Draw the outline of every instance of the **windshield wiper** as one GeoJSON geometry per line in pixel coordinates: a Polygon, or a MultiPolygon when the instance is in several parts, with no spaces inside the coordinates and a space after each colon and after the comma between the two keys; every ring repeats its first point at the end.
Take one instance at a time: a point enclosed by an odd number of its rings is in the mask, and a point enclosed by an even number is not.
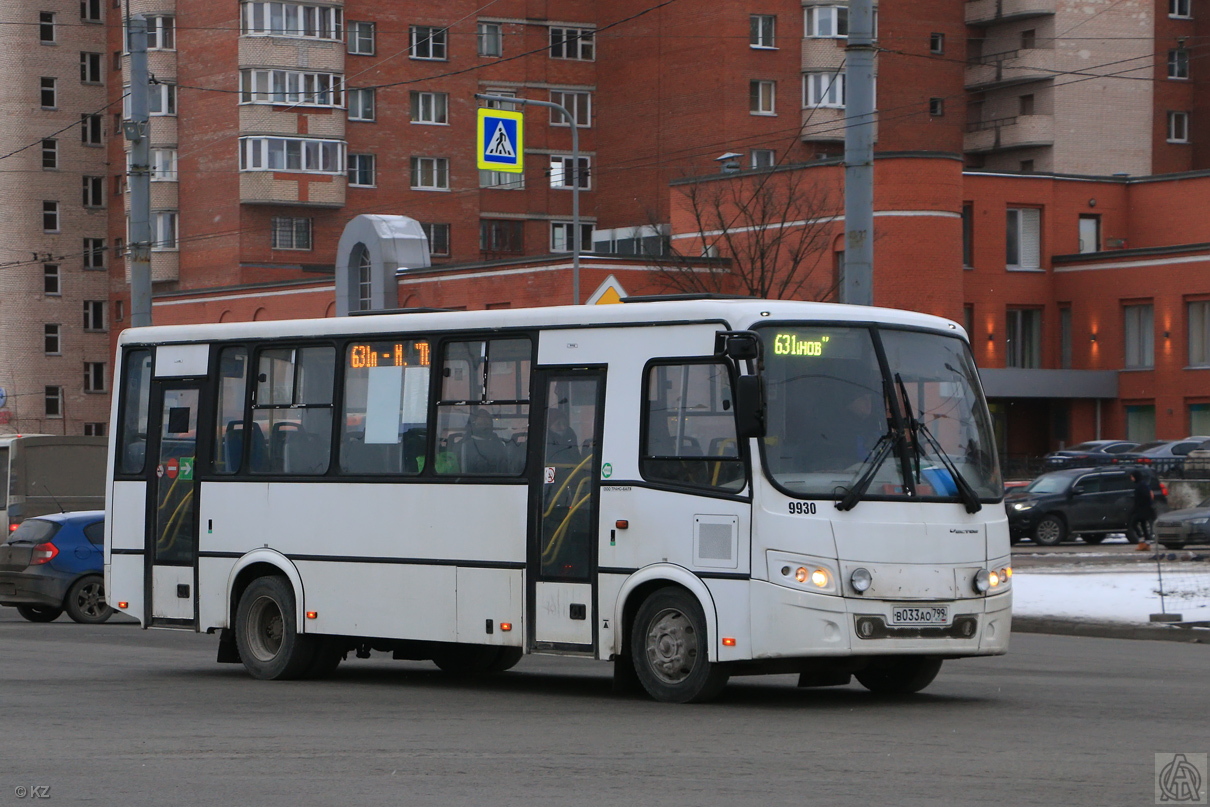
{"type": "Polygon", "coordinates": [[[880,468],[892,451],[897,436],[894,428],[890,428],[879,439],[862,465],[864,471],[854,484],[848,488],[835,505],[838,510],[845,511],[852,510],[865,494],[880,468]]]}
{"type": "Polygon", "coordinates": [[[920,479],[920,457],[921,453],[920,438],[923,436],[953,480],[968,513],[974,513],[983,509],[978,494],[961,474],[948,455],[923,421],[917,420],[911,406],[910,400],[900,374],[896,372],[895,379],[900,391],[908,427],[912,435],[913,449],[916,461],[916,479],[920,479]]]}

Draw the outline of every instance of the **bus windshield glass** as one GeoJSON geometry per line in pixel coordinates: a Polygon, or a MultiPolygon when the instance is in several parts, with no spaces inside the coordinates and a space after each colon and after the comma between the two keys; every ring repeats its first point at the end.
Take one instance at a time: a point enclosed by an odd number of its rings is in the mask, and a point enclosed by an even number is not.
{"type": "Polygon", "coordinates": [[[936,333],[863,326],[795,326],[763,328],[768,430],[763,452],[767,470],[774,482],[792,495],[840,499],[860,485],[862,499],[917,497],[959,501],[964,486],[980,499],[1000,499],[1002,491],[991,426],[968,346],[959,338],[936,333]],[[881,367],[876,346],[880,342],[888,365],[881,367]]]}

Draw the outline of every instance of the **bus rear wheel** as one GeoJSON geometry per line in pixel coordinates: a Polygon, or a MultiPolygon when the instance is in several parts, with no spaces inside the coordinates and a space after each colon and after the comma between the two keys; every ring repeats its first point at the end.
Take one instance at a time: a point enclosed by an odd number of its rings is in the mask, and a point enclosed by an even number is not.
{"type": "Polygon", "coordinates": [[[726,669],[708,659],[708,633],[704,614],[696,598],[683,589],[668,586],[653,593],[638,610],[630,635],[631,654],[638,679],[650,696],[658,701],[673,703],[704,702],[717,697],[726,685],[730,673],[726,669]]]}
{"type": "Polygon", "coordinates": [[[297,630],[294,592],[285,577],[270,576],[256,579],[248,586],[239,602],[236,619],[236,640],[242,662],[252,677],[264,680],[287,680],[304,677],[311,668],[316,649],[313,637],[299,634],[297,630]]]}
{"type": "Polygon", "coordinates": [[[921,656],[887,657],[874,659],[866,669],[855,673],[857,680],[869,691],[876,694],[899,695],[916,693],[927,687],[936,677],[941,667],[942,662],[940,658],[921,656]]]}

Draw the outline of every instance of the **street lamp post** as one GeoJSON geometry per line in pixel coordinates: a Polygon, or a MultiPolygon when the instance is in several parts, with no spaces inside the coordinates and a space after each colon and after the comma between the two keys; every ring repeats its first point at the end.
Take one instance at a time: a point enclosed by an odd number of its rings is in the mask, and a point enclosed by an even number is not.
{"type": "Polygon", "coordinates": [[[476,94],[474,98],[492,102],[538,106],[559,110],[570,125],[572,137],[572,181],[573,227],[572,250],[573,278],[573,304],[580,305],[580,270],[581,236],[579,194],[580,188],[580,156],[578,138],[578,125],[569,110],[564,106],[551,102],[486,94],[476,94]]]}

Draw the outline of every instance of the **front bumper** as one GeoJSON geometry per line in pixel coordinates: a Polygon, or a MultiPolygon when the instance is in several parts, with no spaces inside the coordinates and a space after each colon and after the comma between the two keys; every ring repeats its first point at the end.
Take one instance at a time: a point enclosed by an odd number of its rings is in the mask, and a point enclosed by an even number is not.
{"type": "Polygon", "coordinates": [[[54,607],[62,607],[72,580],[51,569],[40,570],[34,569],[21,572],[0,572],[0,605],[6,606],[27,605],[36,605],[54,607]]]}
{"type": "Polygon", "coordinates": [[[1008,520],[1009,531],[1012,536],[1029,536],[1040,517],[1037,512],[1038,508],[1032,508],[1022,511],[1013,510],[1011,506],[1006,508],[1008,520]]]}

